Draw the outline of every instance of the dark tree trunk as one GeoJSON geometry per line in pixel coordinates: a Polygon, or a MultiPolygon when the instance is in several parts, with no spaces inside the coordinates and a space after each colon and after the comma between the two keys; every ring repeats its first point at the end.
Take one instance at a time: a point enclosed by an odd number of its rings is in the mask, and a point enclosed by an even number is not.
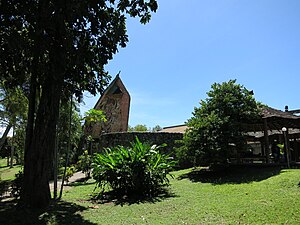
{"type": "MultiPolygon", "coordinates": [[[[55,11],[60,12],[56,14],[52,22],[54,32],[50,34],[53,38],[52,46],[49,54],[50,64],[50,72],[43,74],[41,90],[42,92],[36,115],[27,127],[27,132],[29,132],[26,137],[26,147],[24,167],[24,178],[23,191],[21,197],[21,202],[25,207],[38,208],[42,208],[49,205],[51,197],[49,185],[49,180],[50,170],[52,167],[56,136],[56,127],[59,115],[59,106],[64,79],[66,57],[64,41],[65,39],[65,26],[63,18],[63,13],[59,8],[55,11]]],[[[29,101],[36,101],[33,97],[29,101]]]]}
{"type": "Polygon", "coordinates": [[[7,136],[9,132],[12,127],[12,125],[10,124],[8,124],[0,140],[0,150],[1,150],[5,142],[7,136]]]}
{"type": "Polygon", "coordinates": [[[24,174],[23,201],[25,205],[35,208],[40,207],[44,207],[48,205],[50,201],[49,174],[52,163],[53,154],[55,146],[55,135],[56,129],[55,129],[58,118],[59,108],[59,102],[61,90],[61,85],[58,85],[63,81],[59,81],[50,76],[45,83],[48,85],[43,85],[42,90],[43,90],[36,118],[33,135],[29,147],[25,156],[24,174]]]}

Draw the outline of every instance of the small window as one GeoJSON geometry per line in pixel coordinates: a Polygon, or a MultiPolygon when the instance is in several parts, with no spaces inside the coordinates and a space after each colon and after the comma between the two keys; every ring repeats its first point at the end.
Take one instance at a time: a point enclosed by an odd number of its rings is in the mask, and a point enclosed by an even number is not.
{"type": "Polygon", "coordinates": [[[121,89],[117,86],[113,88],[115,89],[112,90],[112,94],[121,94],[122,93],[121,89]]]}

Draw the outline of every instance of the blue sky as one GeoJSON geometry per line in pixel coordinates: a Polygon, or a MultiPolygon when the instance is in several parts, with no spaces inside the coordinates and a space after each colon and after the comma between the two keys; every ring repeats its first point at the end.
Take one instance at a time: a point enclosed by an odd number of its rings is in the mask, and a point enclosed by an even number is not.
{"type": "MultiPolygon", "coordinates": [[[[127,47],[120,50],[106,68],[113,77],[121,70],[120,75],[131,96],[131,103],[129,123],[132,127],[138,124],[144,124],[151,128],[158,124],[163,127],[182,124],[190,118],[195,106],[198,107],[200,99],[206,98],[206,94],[214,82],[223,82],[233,78],[248,89],[253,90],[257,100],[272,107],[283,110],[286,104],[291,109],[300,108],[298,93],[300,82],[300,0],[294,0],[174,0],[158,0],[159,8],[148,25],[140,25],[137,19],[129,19],[127,28],[130,42],[127,47]]],[[[99,96],[92,97],[85,93],[85,105],[80,106],[83,112],[94,106],[99,96]]]]}

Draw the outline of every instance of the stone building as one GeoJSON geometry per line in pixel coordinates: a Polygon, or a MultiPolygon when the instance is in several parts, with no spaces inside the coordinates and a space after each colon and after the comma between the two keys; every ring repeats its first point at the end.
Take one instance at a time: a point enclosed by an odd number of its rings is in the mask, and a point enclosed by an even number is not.
{"type": "Polygon", "coordinates": [[[130,97],[129,93],[126,88],[118,74],[116,77],[106,89],[95,105],[94,109],[102,110],[106,117],[107,121],[99,123],[95,125],[91,128],[91,135],[95,138],[99,138],[101,134],[115,132],[126,132],[128,128],[128,124],[130,104],[130,97]]]}

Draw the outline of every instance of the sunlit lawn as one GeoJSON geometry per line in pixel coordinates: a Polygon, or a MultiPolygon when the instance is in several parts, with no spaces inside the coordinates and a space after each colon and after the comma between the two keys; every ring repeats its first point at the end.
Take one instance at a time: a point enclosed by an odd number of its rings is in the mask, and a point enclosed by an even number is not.
{"type": "Polygon", "coordinates": [[[230,171],[229,175],[219,174],[204,174],[197,172],[190,173],[192,170],[183,170],[174,173],[175,179],[171,181],[171,196],[159,199],[153,202],[148,202],[129,204],[122,204],[111,203],[99,204],[87,201],[94,188],[94,184],[78,186],[66,193],[64,199],[80,205],[86,207],[80,214],[84,219],[97,224],[240,224],[300,224],[300,188],[298,184],[300,180],[300,169],[283,170],[272,168],[260,168],[258,169],[238,169],[242,171],[230,171]]]}
{"type": "Polygon", "coordinates": [[[78,183],[64,194],[62,202],[49,208],[46,213],[42,212],[31,213],[4,209],[0,211],[0,224],[28,224],[29,222],[41,224],[85,224],[89,225],[100,224],[195,224],[300,224],[300,189],[298,185],[300,180],[300,169],[281,170],[277,168],[236,168],[219,174],[191,170],[191,169],[174,172],[175,178],[171,180],[170,193],[166,196],[162,196],[151,200],[126,202],[112,201],[104,203],[91,201],[91,197],[95,184],[90,181],[86,183],[78,183]]]}
{"type": "Polygon", "coordinates": [[[22,167],[19,165],[14,165],[13,169],[8,166],[7,165],[7,160],[5,159],[0,159],[0,182],[3,181],[9,181],[14,179],[15,178],[15,174],[19,172],[20,171],[22,167]]]}

